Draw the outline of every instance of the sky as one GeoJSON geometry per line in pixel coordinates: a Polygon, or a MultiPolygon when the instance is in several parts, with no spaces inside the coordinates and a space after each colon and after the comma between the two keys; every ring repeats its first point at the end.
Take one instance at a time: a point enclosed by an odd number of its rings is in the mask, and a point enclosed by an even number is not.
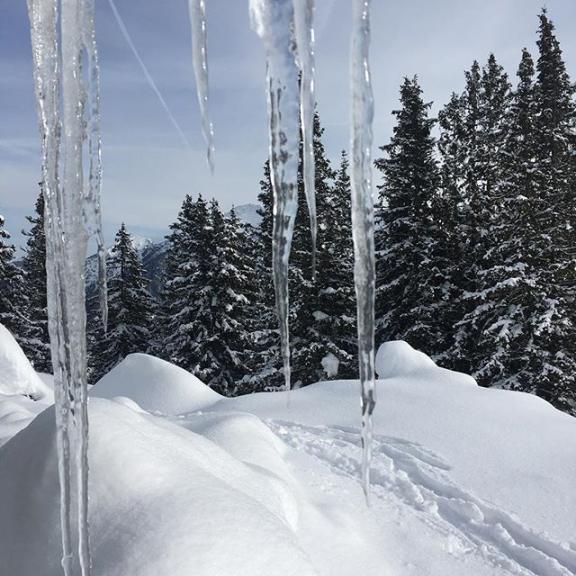
{"type": "MultiPolygon", "coordinates": [[[[142,57],[192,147],[187,149],[152,91],[122,35],[107,0],[96,0],[96,35],[100,54],[102,92],[101,105],[104,174],[102,200],[106,235],[110,239],[123,220],[134,233],[160,239],[175,218],[186,193],[217,198],[224,208],[256,201],[268,148],[264,53],[262,44],[250,26],[248,0],[207,0],[211,107],[216,139],[216,170],[212,176],[205,159],[193,74],[187,0],[116,0],[116,4],[142,57]]],[[[465,71],[475,59],[484,64],[492,51],[513,79],[524,46],[536,54],[537,15],[544,5],[555,24],[570,76],[576,81],[576,0],[372,0],[372,32],[371,59],[375,103],[374,157],[381,155],[378,147],[388,143],[393,125],[392,110],[398,107],[398,89],[404,76],[418,75],[426,99],[433,102],[434,116],[453,91],[462,91],[465,71]]],[[[25,215],[32,213],[40,176],[40,143],[33,90],[30,42],[25,0],[0,0],[0,211],[17,244],[21,242],[20,230],[25,226],[25,215]]],[[[341,149],[348,149],[349,127],[348,51],[350,38],[351,0],[316,0],[316,96],[329,157],[336,163],[341,149]]]]}

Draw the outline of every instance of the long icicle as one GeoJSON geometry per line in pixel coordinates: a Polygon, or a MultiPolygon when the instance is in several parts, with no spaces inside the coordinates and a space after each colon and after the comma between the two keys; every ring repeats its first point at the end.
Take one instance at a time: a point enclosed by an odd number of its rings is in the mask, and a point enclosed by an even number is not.
{"type": "Polygon", "coordinates": [[[64,331],[65,297],[61,283],[65,276],[62,231],[60,216],[62,202],[59,183],[59,151],[60,131],[59,104],[60,96],[58,35],[57,31],[58,13],[58,0],[28,0],[28,7],[34,68],[34,80],[42,145],[42,186],[45,202],[45,230],[46,240],[48,311],[51,352],[55,383],[55,407],[57,450],[60,493],[60,517],[62,548],[62,567],[66,576],[71,576],[73,554],[71,530],[70,441],[68,423],[70,404],[68,390],[69,368],[64,331]]]}
{"type": "Polygon", "coordinates": [[[202,120],[202,128],[207,147],[207,159],[211,170],[214,171],[214,132],[209,112],[209,94],[208,71],[207,48],[207,38],[206,15],[205,0],[189,0],[189,12],[191,28],[192,44],[193,65],[195,76],[197,96],[202,120]]]}
{"type": "Polygon", "coordinates": [[[95,237],[97,243],[98,263],[98,287],[100,303],[101,319],[104,328],[106,332],[108,311],[107,300],[106,251],[102,226],[102,218],[100,198],[102,179],[101,135],[100,130],[100,75],[99,60],[96,42],[94,21],[95,7],[94,0],[83,0],[83,15],[82,38],[88,66],[88,119],[87,132],[89,163],[88,185],[85,206],[86,211],[85,221],[88,232],[95,237]]]}
{"type": "Polygon", "coordinates": [[[82,0],[28,0],[34,67],[34,78],[42,143],[42,172],[45,203],[45,224],[47,252],[48,310],[52,360],[55,378],[55,388],[58,464],[61,502],[60,509],[63,555],[62,564],[65,575],[70,576],[76,568],[72,526],[77,530],[78,562],[83,576],[90,575],[90,558],[88,524],[88,423],[87,403],[84,270],[88,235],[85,219],[90,210],[86,203],[92,202],[99,208],[98,199],[100,170],[98,129],[91,124],[98,121],[97,114],[89,122],[92,163],[88,192],[85,192],[83,169],[83,142],[86,137],[85,104],[88,96],[90,108],[97,104],[85,89],[81,62],[86,36],[84,25],[88,21],[93,41],[93,2],[82,0]],[[60,170],[60,147],[62,143],[63,165],[60,170]],[[60,15],[60,32],[57,26],[60,15]]]}
{"type": "Polygon", "coordinates": [[[84,186],[83,145],[85,137],[85,104],[87,91],[83,82],[82,69],[83,37],[82,31],[85,18],[85,8],[83,0],[61,0],[61,44],[62,74],[63,163],[61,184],[63,204],[62,213],[66,276],[63,286],[66,302],[65,329],[68,333],[66,342],[70,365],[68,390],[71,398],[70,423],[71,444],[74,452],[78,541],[78,556],[82,576],[90,575],[90,562],[88,520],[88,461],[87,457],[88,431],[86,363],[86,319],[84,273],[88,235],[85,226],[86,202],[84,186]]]}
{"type": "Polygon", "coordinates": [[[301,73],[300,86],[300,117],[303,142],[303,180],[309,215],[312,246],[312,264],[313,276],[315,276],[316,266],[317,234],[317,223],[315,185],[315,169],[313,135],[314,131],[314,109],[315,105],[314,86],[314,72],[315,68],[314,55],[314,31],[313,27],[314,13],[314,0],[293,0],[294,12],[294,30],[297,47],[297,56],[301,73]]]}
{"type": "Polygon", "coordinates": [[[372,451],[372,413],[376,402],[374,380],[374,308],[375,286],[374,225],[374,205],[371,178],[371,163],[373,100],[369,64],[370,24],[370,0],[353,0],[353,13],[350,70],[351,96],[351,156],[352,219],[355,261],[355,286],[357,298],[358,340],[361,391],[362,433],[362,482],[367,501],[369,501],[370,481],[370,471],[372,451]]]}
{"type": "Polygon", "coordinates": [[[298,69],[295,59],[292,31],[293,17],[292,0],[251,0],[250,6],[253,27],[263,41],[266,51],[271,175],[274,198],[273,215],[273,270],[276,301],[279,319],[283,365],[286,389],[290,390],[289,300],[289,258],[297,209],[299,145],[299,102],[298,69]]]}

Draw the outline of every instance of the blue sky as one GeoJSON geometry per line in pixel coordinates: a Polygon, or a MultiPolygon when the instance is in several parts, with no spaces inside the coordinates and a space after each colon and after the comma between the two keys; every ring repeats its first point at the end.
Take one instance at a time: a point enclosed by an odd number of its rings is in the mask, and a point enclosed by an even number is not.
{"type": "MultiPolygon", "coordinates": [[[[255,201],[267,149],[264,55],[260,41],[250,27],[247,0],[207,0],[212,114],[216,133],[216,171],[212,177],[206,164],[192,72],[187,0],[115,0],[142,57],[193,147],[187,150],[152,92],[119,30],[107,0],[97,0],[97,33],[102,69],[102,125],[104,170],[103,211],[109,237],[122,220],[135,232],[158,237],[175,218],[185,193],[215,196],[224,207],[255,201]]],[[[392,127],[391,111],[396,107],[401,78],[418,74],[427,99],[434,101],[433,112],[463,86],[463,72],[477,58],[482,64],[492,51],[513,77],[524,45],[536,54],[537,15],[544,2],[538,0],[373,0],[371,54],[376,110],[374,130],[376,147],[387,143],[392,127]]],[[[39,146],[32,82],[30,43],[25,0],[0,0],[0,210],[17,242],[25,217],[33,208],[40,173],[39,146]]],[[[336,160],[341,149],[348,147],[348,55],[351,1],[347,0],[317,0],[317,99],[329,155],[336,160]]],[[[549,0],[545,3],[554,21],[571,77],[576,80],[576,0],[549,0]]]]}

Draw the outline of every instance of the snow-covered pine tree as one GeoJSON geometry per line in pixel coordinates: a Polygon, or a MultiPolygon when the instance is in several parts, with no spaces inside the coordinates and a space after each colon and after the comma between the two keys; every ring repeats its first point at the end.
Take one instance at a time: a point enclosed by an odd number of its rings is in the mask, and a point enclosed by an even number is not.
{"type": "Polygon", "coordinates": [[[576,282],[575,267],[576,225],[575,211],[576,153],[576,105],[574,101],[575,88],[569,78],[552,22],[544,9],[540,15],[537,70],[535,86],[535,218],[534,255],[539,273],[539,285],[545,292],[545,298],[539,298],[532,317],[533,340],[530,344],[530,360],[531,386],[536,393],[560,407],[576,412],[576,304],[574,299],[576,282]]]}
{"type": "Polygon", "coordinates": [[[302,167],[302,144],[300,148],[299,186],[299,202],[292,247],[290,277],[292,359],[292,373],[295,386],[307,385],[336,375],[331,369],[329,375],[321,362],[330,353],[345,364],[350,364],[349,352],[339,349],[338,345],[331,337],[327,325],[328,318],[332,313],[329,308],[330,294],[325,293],[332,284],[331,275],[334,271],[334,263],[331,258],[333,232],[331,228],[340,226],[333,219],[336,215],[332,207],[333,184],[336,174],[329,162],[322,140],[324,130],[321,125],[319,115],[315,112],[313,138],[315,169],[315,185],[318,227],[317,261],[315,278],[312,273],[312,251],[309,221],[304,191],[302,167]]]}
{"type": "Polygon", "coordinates": [[[154,305],[148,290],[143,268],[131,237],[123,222],[116,235],[114,245],[107,263],[108,287],[108,318],[107,331],[99,330],[100,338],[96,343],[93,354],[91,380],[96,381],[108,372],[128,355],[132,353],[148,351],[152,337],[151,333],[154,305]]]}
{"type": "MultiPolygon", "coordinates": [[[[342,313],[342,328],[347,322],[349,331],[355,320],[355,304],[349,311],[349,317],[342,310],[350,305],[354,285],[341,286],[342,292],[333,292],[335,272],[339,265],[334,258],[342,256],[351,245],[349,238],[350,199],[340,195],[341,190],[333,187],[336,173],[331,167],[322,140],[323,130],[317,112],[314,121],[315,178],[318,224],[317,264],[315,281],[312,274],[312,258],[309,221],[304,193],[301,160],[300,164],[298,210],[292,246],[290,272],[290,312],[293,383],[297,386],[306,385],[328,377],[337,377],[332,360],[328,374],[322,362],[331,353],[341,365],[338,373],[342,378],[355,371],[355,343],[350,347],[346,330],[334,338],[334,326],[329,325],[334,316],[342,313]],[[346,222],[340,220],[347,211],[346,222]],[[348,235],[339,238],[340,233],[348,235]]],[[[259,367],[255,371],[258,376],[253,384],[258,387],[271,388],[282,386],[281,360],[279,355],[278,322],[274,307],[271,270],[273,197],[268,163],[266,163],[264,178],[260,183],[261,191],[259,195],[261,222],[255,234],[257,255],[258,278],[261,284],[257,306],[261,320],[255,331],[259,367]]],[[[351,258],[341,266],[342,279],[351,265],[351,258]]]]}
{"type": "Polygon", "coordinates": [[[200,366],[207,365],[204,374],[205,382],[220,393],[229,396],[237,395],[241,383],[247,374],[252,352],[251,321],[251,305],[255,298],[255,292],[253,260],[253,246],[245,227],[239,221],[233,209],[226,218],[222,213],[216,200],[212,200],[209,208],[212,233],[212,255],[208,274],[209,280],[206,288],[211,290],[210,309],[210,320],[207,326],[208,338],[202,351],[203,357],[198,359],[200,366]],[[213,365],[216,369],[210,370],[213,365]]]}
{"type": "Polygon", "coordinates": [[[44,198],[42,190],[36,200],[35,209],[35,215],[26,217],[31,226],[29,231],[24,233],[27,237],[25,255],[22,261],[22,267],[25,278],[25,288],[29,306],[29,332],[26,339],[23,343],[23,349],[37,371],[51,373],[52,369],[48,325],[47,302],[46,243],[44,225],[44,198]]]}
{"type": "Polygon", "coordinates": [[[0,214],[0,321],[13,335],[21,346],[26,346],[29,333],[30,335],[29,305],[25,290],[23,274],[14,261],[15,248],[9,241],[11,236],[4,227],[5,223],[4,217],[0,214]]]}
{"type": "Polygon", "coordinates": [[[258,211],[260,222],[254,231],[254,252],[256,287],[257,291],[255,300],[252,305],[253,326],[252,324],[253,354],[250,363],[250,371],[242,386],[242,392],[256,392],[268,389],[276,389],[283,386],[282,362],[280,352],[280,339],[275,304],[272,269],[273,196],[269,160],[264,163],[264,175],[260,183],[260,191],[258,198],[260,204],[258,211]]]}
{"type": "Polygon", "coordinates": [[[490,386],[504,378],[506,370],[504,364],[508,356],[509,336],[506,312],[502,310],[502,287],[515,282],[517,271],[514,267],[509,267],[502,250],[502,244],[508,240],[509,231],[506,227],[505,198],[503,189],[503,152],[508,126],[508,111],[511,95],[511,90],[507,75],[491,53],[486,65],[482,70],[479,82],[467,95],[473,94],[475,121],[470,123],[465,138],[473,145],[474,157],[468,179],[469,186],[464,195],[465,216],[463,229],[466,248],[464,254],[463,317],[457,326],[456,341],[459,347],[458,358],[466,358],[469,363],[468,369],[481,385],[490,386]]]}
{"type": "Polygon", "coordinates": [[[351,224],[351,195],[348,158],[346,152],[342,151],[340,164],[334,184],[326,194],[320,207],[319,239],[316,282],[317,288],[317,305],[314,313],[316,330],[319,343],[325,343],[324,357],[320,361],[325,373],[320,376],[325,379],[357,377],[357,355],[356,306],[354,286],[354,259],[351,224]]]}
{"type": "Polygon", "coordinates": [[[380,148],[387,156],[376,161],[375,166],[384,174],[384,183],[378,186],[381,204],[378,216],[379,224],[376,235],[377,257],[377,341],[404,339],[416,348],[435,356],[444,351],[444,335],[438,309],[443,299],[445,285],[443,248],[438,223],[434,221],[433,208],[437,198],[440,176],[434,153],[435,141],[430,132],[436,120],[428,118],[429,103],[424,102],[417,78],[405,79],[400,91],[401,109],[394,112],[397,121],[390,144],[380,148]]]}
{"type": "Polygon", "coordinates": [[[463,201],[464,185],[466,181],[465,161],[466,157],[466,96],[453,93],[449,102],[438,114],[440,133],[438,144],[441,166],[441,182],[440,193],[436,207],[436,220],[439,224],[444,247],[446,285],[444,290],[445,299],[440,311],[445,344],[445,350],[436,356],[436,360],[441,364],[452,369],[463,371],[468,370],[468,361],[459,354],[455,354],[455,327],[465,314],[467,303],[463,300],[464,272],[464,216],[468,210],[463,201]]]}
{"type": "Polygon", "coordinates": [[[197,312],[205,303],[205,289],[209,265],[211,231],[209,226],[208,207],[201,195],[195,202],[190,195],[186,195],[176,221],[170,225],[171,232],[167,238],[169,245],[166,255],[163,287],[161,293],[160,331],[161,337],[156,345],[159,354],[179,366],[191,372],[195,372],[196,363],[192,355],[196,341],[206,338],[207,334],[199,331],[197,312]]]}

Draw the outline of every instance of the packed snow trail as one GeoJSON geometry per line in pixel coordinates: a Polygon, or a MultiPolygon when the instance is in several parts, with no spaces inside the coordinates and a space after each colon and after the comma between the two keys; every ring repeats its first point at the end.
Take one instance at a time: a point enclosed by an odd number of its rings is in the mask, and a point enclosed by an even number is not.
{"type": "Polygon", "coordinates": [[[207,33],[205,0],[189,0],[189,12],[191,28],[193,65],[196,83],[197,96],[202,120],[202,128],[207,147],[207,159],[211,170],[214,171],[214,132],[209,113],[209,94],[208,71],[207,48],[207,33]]]}
{"type": "MultiPolygon", "coordinates": [[[[454,534],[470,545],[496,566],[505,568],[513,574],[545,576],[573,576],[576,572],[576,548],[552,540],[545,535],[534,531],[509,514],[483,501],[455,484],[447,475],[451,467],[438,456],[418,444],[397,438],[373,435],[372,489],[375,497],[386,497],[391,494],[420,513],[423,520],[437,530],[454,534]]],[[[362,470],[361,437],[357,430],[341,427],[311,426],[282,421],[268,421],[268,425],[286,443],[297,450],[308,453],[321,463],[340,474],[361,480],[362,470]]]]}
{"type": "Polygon", "coordinates": [[[300,118],[302,130],[303,150],[303,174],[305,194],[308,206],[312,246],[312,262],[313,278],[316,271],[317,224],[315,188],[315,168],[313,140],[314,136],[314,110],[315,104],[314,81],[314,31],[313,26],[315,5],[313,0],[293,0],[294,12],[294,31],[297,47],[297,55],[299,67],[301,72],[300,85],[300,118]]]}
{"type": "Polygon", "coordinates": [[[374,335],[375,265],[374,244],[374,206],[371,177],[371,162],[373,102],[369,64],[370,24],[370,0],[353,0],[353,13],[350,70],[351,110],[351,178],[352,200],[352,222],[355,262],[354,274],[357,305],[359,372],[361,387],[362,439],[363,449],[362,468],[363,488],[368,501],[370,485],[370,468],[373,424],[372,413],[376,402],[374,380],[374,358],[375,354],[374,335]]]}
{"type": "MultiPolygon", "coordinates": [[[[83,576],[88,576],[91,572],[88,518],[88,415],[87,410],[85,289],[84,276],[87,243],[90,233],[97,236],[100,255],[100,289],[105,292],[105,275],[100,211],[101,153],[99,118],[99,72],[94,30],[94,0],[28,0],[34,68],[34,79],[42,144],[42,167],[47,255],[48,308],[52,360],[54,369],[62,546],[63,550],[62,567],[67,576],[75,570],[74,545],[77,544],[77,562],[83,576]],[[84,143],[87,139],[90,163],[86,183],[84,161],[84,143]],[[87,65],[87,81],[81,72],[87,65]],[[73,526],[77,536],[75,544],[72,531],[73,526]]],[[[101,298],[103,320],[107,321],[105,299],[101,298]]]]}
{"type": "Polygon", "coordinates": [[[299,146],[300,138],[298,68],[296,64],[292,38],[293,9],[292,0],[251,0],[250,7],[253,28],[263,41],[266,52],[271,176],[274,198],[273,215],[273,270],[276,301],[279,319],[282,357],[286,390],[290,390],[289,297],[289,258],[297,209],[299,146]]]}
{"type": "Polygon", "coordinates": [[[109,4],[122,34],[138,63],[147,81],[167,115],[170,121],[178,133],[182,141],[187,148],[192,149],[191,145],[172,112],[141,57],[118,10],[114,0],[108,0],[109,4]]]}

